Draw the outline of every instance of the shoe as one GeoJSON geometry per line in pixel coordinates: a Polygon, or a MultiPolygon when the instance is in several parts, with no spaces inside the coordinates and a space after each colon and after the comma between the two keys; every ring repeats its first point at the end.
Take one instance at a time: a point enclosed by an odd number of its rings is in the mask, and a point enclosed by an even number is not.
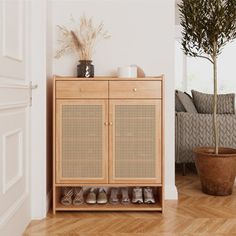
{"type": "Polygon", "coordinates": [[[118,188],[112,188],[111,191],[109,201],[111,204],[118,204],[119,203],[118,194],[118,188]]]}
{"type": "Polygon", "coordinates": [[[86,203],[91,204],[96,204],[96,189],[95,188],[91,188],[89,191],[89,192],[86,198],[86,203]]]}
{"type": "Polygon", "coordinates": [[[126,188],[122,188],[121,191],[121,202],[122,204],[126,204],[130,203],[129,193],[128,192],[128,187],[124,187],[126,188]]]}
{"type": "Polygon", "coordinates": [[[80,205],[84,203],[83,193],[83,189],[80,187],[75,187],[74,190],[74,194],[73,205],[80,205]]]}
{"type": "Polygon", "coordinates": [[[143,197],[142,188],[138,187],[134,188],[133,187],[132,199],[132,203],[139,203],[139,204],[143,203],[143,197]]]}
{"type": "Polygon", "coordinates": [[[97,200],[98,205],[99,204],[106,204],[108,200],[107,199],[107,195],[104,189],[103,188],[99,188],[97,200]]]}
{"type": "Polygon", "coordinates": [[[61,203],[66,206],[68,206],[72,204],[73,188],[69,187],[66,187],[62,189],[62,194],[61,203]]]}
{"type": "Polygon", "coordinates": [[[146,188],[144,188],[144,203],[150,204],[154,204],[155,202],[154,195],[153,197],[153,192],[152,188],[148,187],[146,188]]]}

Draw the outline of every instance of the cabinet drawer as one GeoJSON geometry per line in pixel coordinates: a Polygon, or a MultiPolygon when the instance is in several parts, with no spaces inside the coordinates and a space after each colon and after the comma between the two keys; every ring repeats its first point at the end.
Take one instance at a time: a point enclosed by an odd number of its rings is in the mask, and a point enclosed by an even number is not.
{"type": "Polygon", "coordinates": [[[57,81],[56,84],[56,98],[104,98],[108,98],[108,82],[106,81],[57,81]]]}
{"type": "Polygon", "coordinates": [[[126,99],[134,98],[138,98],[147,99],[151,98],[153,99],[162,97],[161,86],[161,81],[110,81],[109,84],[109,92],[110,98],[128,98],[126,99]]]}

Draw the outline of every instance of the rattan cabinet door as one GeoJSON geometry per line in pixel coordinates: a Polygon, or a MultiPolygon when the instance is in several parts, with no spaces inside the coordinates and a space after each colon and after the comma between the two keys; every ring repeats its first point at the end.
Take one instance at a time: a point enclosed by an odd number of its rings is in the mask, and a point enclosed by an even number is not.
{"type": "Polygon", "coordinates": [[[107,100],[57,100],[56,105],[56,179],[57,183],[108,183],[108,166],[107,168],[108,152],[108,104],[107,100]]]}
{"type": "Polygon", "coordinates": [[[162,132],[161,119],[162,115],[161,100],[111,100],[109,107],[109,118],[110,122],[109,131],[109,182],[114,183],[135,183],[139,184],[144,183],[161,183],[161,154],[162,156],[161,143],[162,132]]]}

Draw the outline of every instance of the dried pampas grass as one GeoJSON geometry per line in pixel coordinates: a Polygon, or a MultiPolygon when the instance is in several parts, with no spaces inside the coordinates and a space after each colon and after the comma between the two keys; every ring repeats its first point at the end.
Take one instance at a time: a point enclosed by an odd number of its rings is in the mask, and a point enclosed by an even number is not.
{"type": "Polygon", "coordinates": [[[57,25],[61,36],[61,39],[57,41],[60,43],[60,48],[56,52],[55,58],[59,58],[66,54],[66,53],[70,53],[75,52],[78,56],[80,60],[91,60],[93,55],[95,46],[97,42],[101,39],[107,39],[111,37],[108,32],[104,30],[104,26],[102,22],[96,27],[93,23],[93,18],[86,18],[86,16],[82,16],[78,25],[72,16],[70,20],[73,25],[72,29],[68,29],[64,26],[57,25]]]}

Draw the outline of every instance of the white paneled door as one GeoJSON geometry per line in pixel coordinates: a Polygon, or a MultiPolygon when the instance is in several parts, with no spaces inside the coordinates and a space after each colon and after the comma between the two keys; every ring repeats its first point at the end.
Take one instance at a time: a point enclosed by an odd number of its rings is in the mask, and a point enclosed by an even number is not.
{"type": "Polygon", "coordinates": [[[30,112],[30,97],[31,92],[29,74],[29,34],[28,30],[29,20],[29,16],[28,7],[29,1],[21,0],[0,0],[0,236],[17,236],[21,235],[30,220],[29,174],[29,166],[30,140],[29,136],[30,112]]]}

